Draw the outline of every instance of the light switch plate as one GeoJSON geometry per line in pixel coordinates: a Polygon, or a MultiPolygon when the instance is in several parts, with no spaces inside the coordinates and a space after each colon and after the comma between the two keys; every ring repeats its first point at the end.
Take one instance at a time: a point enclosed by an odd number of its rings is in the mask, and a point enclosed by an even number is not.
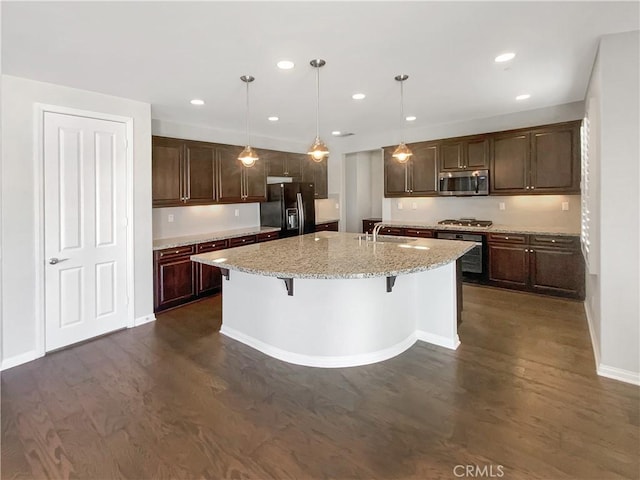
{"type": "Polygon", "coordinates": [[[167,219],[168,223],[173,223],[174,221],[174,215],[172,214],[168,214],[167,219]]]}
{"type": "Polygon", "coordinates": [[[239,209],[235,209],[234,212],[235,217],[239,217],[239,209]]]}
{"type": "Polygon", "coordinates": [[[503,211],[507,209],[506,208],[505,202],[499,202],[499,210],[503,211]]]}
{"type": "Polygon", "coordinates": [[[398,201],[397,204],[397,208],[398,210],[402,210],[403,209],[403,205],[402,202],[398,201]]]}
{"type": "Polygon", "coordinates": [[[561,209],[562,207],[562,211],[568,211],[569,209],[569,202],[562,202],[561,209]]]}
{"type": "Polygon", "coordinates": [[[415,202],[413,202],[411,206],[412,209],[415,210],[417,209],[417,203],[415,202]]]}

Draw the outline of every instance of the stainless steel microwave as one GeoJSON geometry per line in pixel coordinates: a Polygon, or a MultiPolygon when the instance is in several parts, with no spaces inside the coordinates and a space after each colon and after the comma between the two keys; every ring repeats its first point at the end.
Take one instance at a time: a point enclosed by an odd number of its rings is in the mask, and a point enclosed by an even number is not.
{"type": "Polygon", "coordinates": [[[439,175],[439,194],[445,196],[462,196],[485,195],[489,195],[489,173],[487,169],[483,170],[452,172],[441,172],[439,175]]]}

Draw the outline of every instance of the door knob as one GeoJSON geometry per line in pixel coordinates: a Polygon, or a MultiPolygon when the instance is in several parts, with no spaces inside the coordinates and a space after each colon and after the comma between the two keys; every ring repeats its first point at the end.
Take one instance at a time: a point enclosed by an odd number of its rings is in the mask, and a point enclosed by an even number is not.
{"type": "Polygon", "coordinates": [[[64,261],[69,260],[65,258],[61,259],[53,257],[49,259],[49,264],[54,265],[64,261]]]}

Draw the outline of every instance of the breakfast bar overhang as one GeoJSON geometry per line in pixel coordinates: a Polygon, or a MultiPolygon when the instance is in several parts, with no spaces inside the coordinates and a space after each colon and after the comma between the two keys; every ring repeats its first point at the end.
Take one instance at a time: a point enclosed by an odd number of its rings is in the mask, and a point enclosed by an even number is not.
{"type": "Polygon", "coordinates": [[[420,340],[451,349],[457,348],[458,288],[456,260],[472,247],[472,243],[429,239],[382,237],[375,242],[368,241],[352,233],[322,232],[191,256],[192,260],[221,268],[227,276],[223,284],[223,304],[221,333],[278,359],[295,364],[317,367],[346,367],[375,363],[398,355],[420,340]]]}

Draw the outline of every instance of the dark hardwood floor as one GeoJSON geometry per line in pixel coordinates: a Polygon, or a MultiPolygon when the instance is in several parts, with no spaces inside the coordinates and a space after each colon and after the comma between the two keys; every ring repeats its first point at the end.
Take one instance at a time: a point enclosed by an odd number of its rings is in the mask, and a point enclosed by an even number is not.
{"type": "Polygon", "coordinates": [[[475,477],[515,479],[639,479],[639,388],[597,376],[581,303],[489,288],[466,286],[460,348],[452,351],[419,342],[397,358],[369,366],[339,369],[315,369],[286,364],[218,334],[222,307],[219,296],[159,315],[156,322],[85,343],[2,373],[2,478],[154,479],[165,478],[284,478],[307,479],[332,478],[401,479],[464,478],[466,465],[476,465],[475,477]]]}

